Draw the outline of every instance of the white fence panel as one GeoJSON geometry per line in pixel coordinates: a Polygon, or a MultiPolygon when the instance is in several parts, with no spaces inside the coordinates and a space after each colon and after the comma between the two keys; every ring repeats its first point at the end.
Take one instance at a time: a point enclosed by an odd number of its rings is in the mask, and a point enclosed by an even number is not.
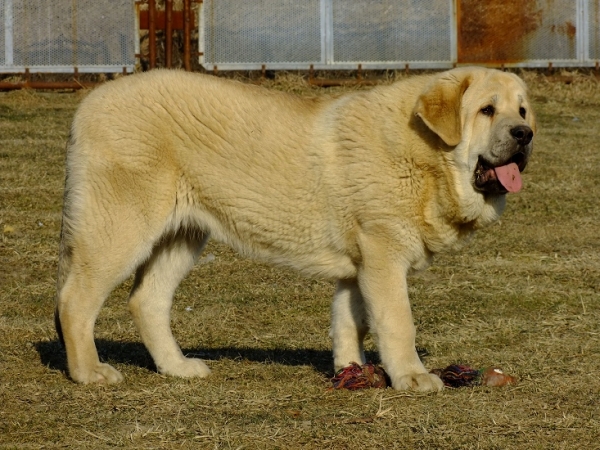
{"type": "Polygon", "coordinates": [[[204,54],[203,59],[210,62],[211,68],[225,64],[232,69],[246,67],[260,68],[263,64],[279,68],[292,67],[299,64],[306,67],[310,64],[321,62],[323,31],[320,0],[258,0],[227,2],[216,0],[205,0],[201,7],[200,51],[204,54]]]}
{"type": "Polygon", "coordinates": [[[27,69],[31,72],[72,72],[76,69],[80,72],[110,72],[133,71],[135,63],[135,41],[138,39],[134,24],[134,4],[130,1],[86,0],[0,0],[0,72],[21,72],[27,69]]]}

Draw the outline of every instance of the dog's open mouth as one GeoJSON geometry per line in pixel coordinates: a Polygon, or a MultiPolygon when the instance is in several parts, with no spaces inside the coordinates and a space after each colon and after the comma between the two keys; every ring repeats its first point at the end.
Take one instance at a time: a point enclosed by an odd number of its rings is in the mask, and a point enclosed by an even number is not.
{"type": "Polygon", "coordinates": [[[524,169],[527,163],[526,155],[522,152],[517,152],[510,160],[503,164],[498,165],[494,165],[488,162],[482,157],[479,158],[474,174],[474,184],[475,188],[486,193],[501,194],[509,192],[519,192],[522,187],[522,182],[521,173],[524,169]]]}

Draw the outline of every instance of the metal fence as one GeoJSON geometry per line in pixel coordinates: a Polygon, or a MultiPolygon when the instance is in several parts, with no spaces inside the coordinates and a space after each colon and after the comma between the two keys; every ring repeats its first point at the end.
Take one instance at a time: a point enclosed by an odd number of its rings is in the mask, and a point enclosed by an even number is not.
{"type": "Polygon", "coordinates": [[[600,59],[600,0],[310,0],[204,0],[199,7],[199,41],[200,63],[208,70],[290,69],[355,69],[360,65],[363,69],[410,68],[446,68],[463,64],[483,64],[512,67],[582,67],[597,66],[600,59]]]}
{"type": "MultiPolygon", "coordinates": [[[[198,15],[198,48],[201,66],[209,70],[287,69],[343,69],[446,68],[463,64],[482,64],[511,67],[600,67],[600,0],[196,0],[198,15]]],[[[0,72],[133,72],[139,52],[138,20],[134,0],[0,0],[0,72]]]]}
{"type": "Polygon", "coordinates": [[[135,63],[135,47],[138,39],[136,29],[133,2],[129,0],[123,1],[97,0],[0,0],[0,72],[22,72],[26,70],[33,72],[110,72],[133,71],[135,63]]]}

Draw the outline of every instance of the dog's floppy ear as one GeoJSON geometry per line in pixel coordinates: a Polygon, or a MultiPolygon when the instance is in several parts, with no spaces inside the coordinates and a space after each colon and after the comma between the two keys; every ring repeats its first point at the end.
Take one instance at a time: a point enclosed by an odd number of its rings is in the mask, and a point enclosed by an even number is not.
{"type": "Polygon", "coordinates": [[[414,112],[419,118],[449,146],[455,146],[459,144],[461,140],[462,131],[461,116],[460,112],[461,108],[462,97],[471,82],[471,76],[468,72],[458,71],[455,70],[444,74],[440,77],[434,80],[419,97],[414,112]]]}

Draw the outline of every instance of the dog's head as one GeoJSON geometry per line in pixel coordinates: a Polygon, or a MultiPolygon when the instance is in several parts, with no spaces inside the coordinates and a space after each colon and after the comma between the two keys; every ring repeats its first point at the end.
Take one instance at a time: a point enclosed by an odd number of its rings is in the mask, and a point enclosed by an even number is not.
{"type": "Polygon", "coordinates": [[[459,68],[440,74],[425,90],[419,98],[414,113],[450,147],[455,147],[457,162],[470,173],[472,188],[487,195],[499,195],[520,190],[522,183],[520,173],[525,169],[533,147],[533,139],[536,129],[535,118],[528,99],[524,83],[516,75],[496,70],[480,68],[459,68]]]}

